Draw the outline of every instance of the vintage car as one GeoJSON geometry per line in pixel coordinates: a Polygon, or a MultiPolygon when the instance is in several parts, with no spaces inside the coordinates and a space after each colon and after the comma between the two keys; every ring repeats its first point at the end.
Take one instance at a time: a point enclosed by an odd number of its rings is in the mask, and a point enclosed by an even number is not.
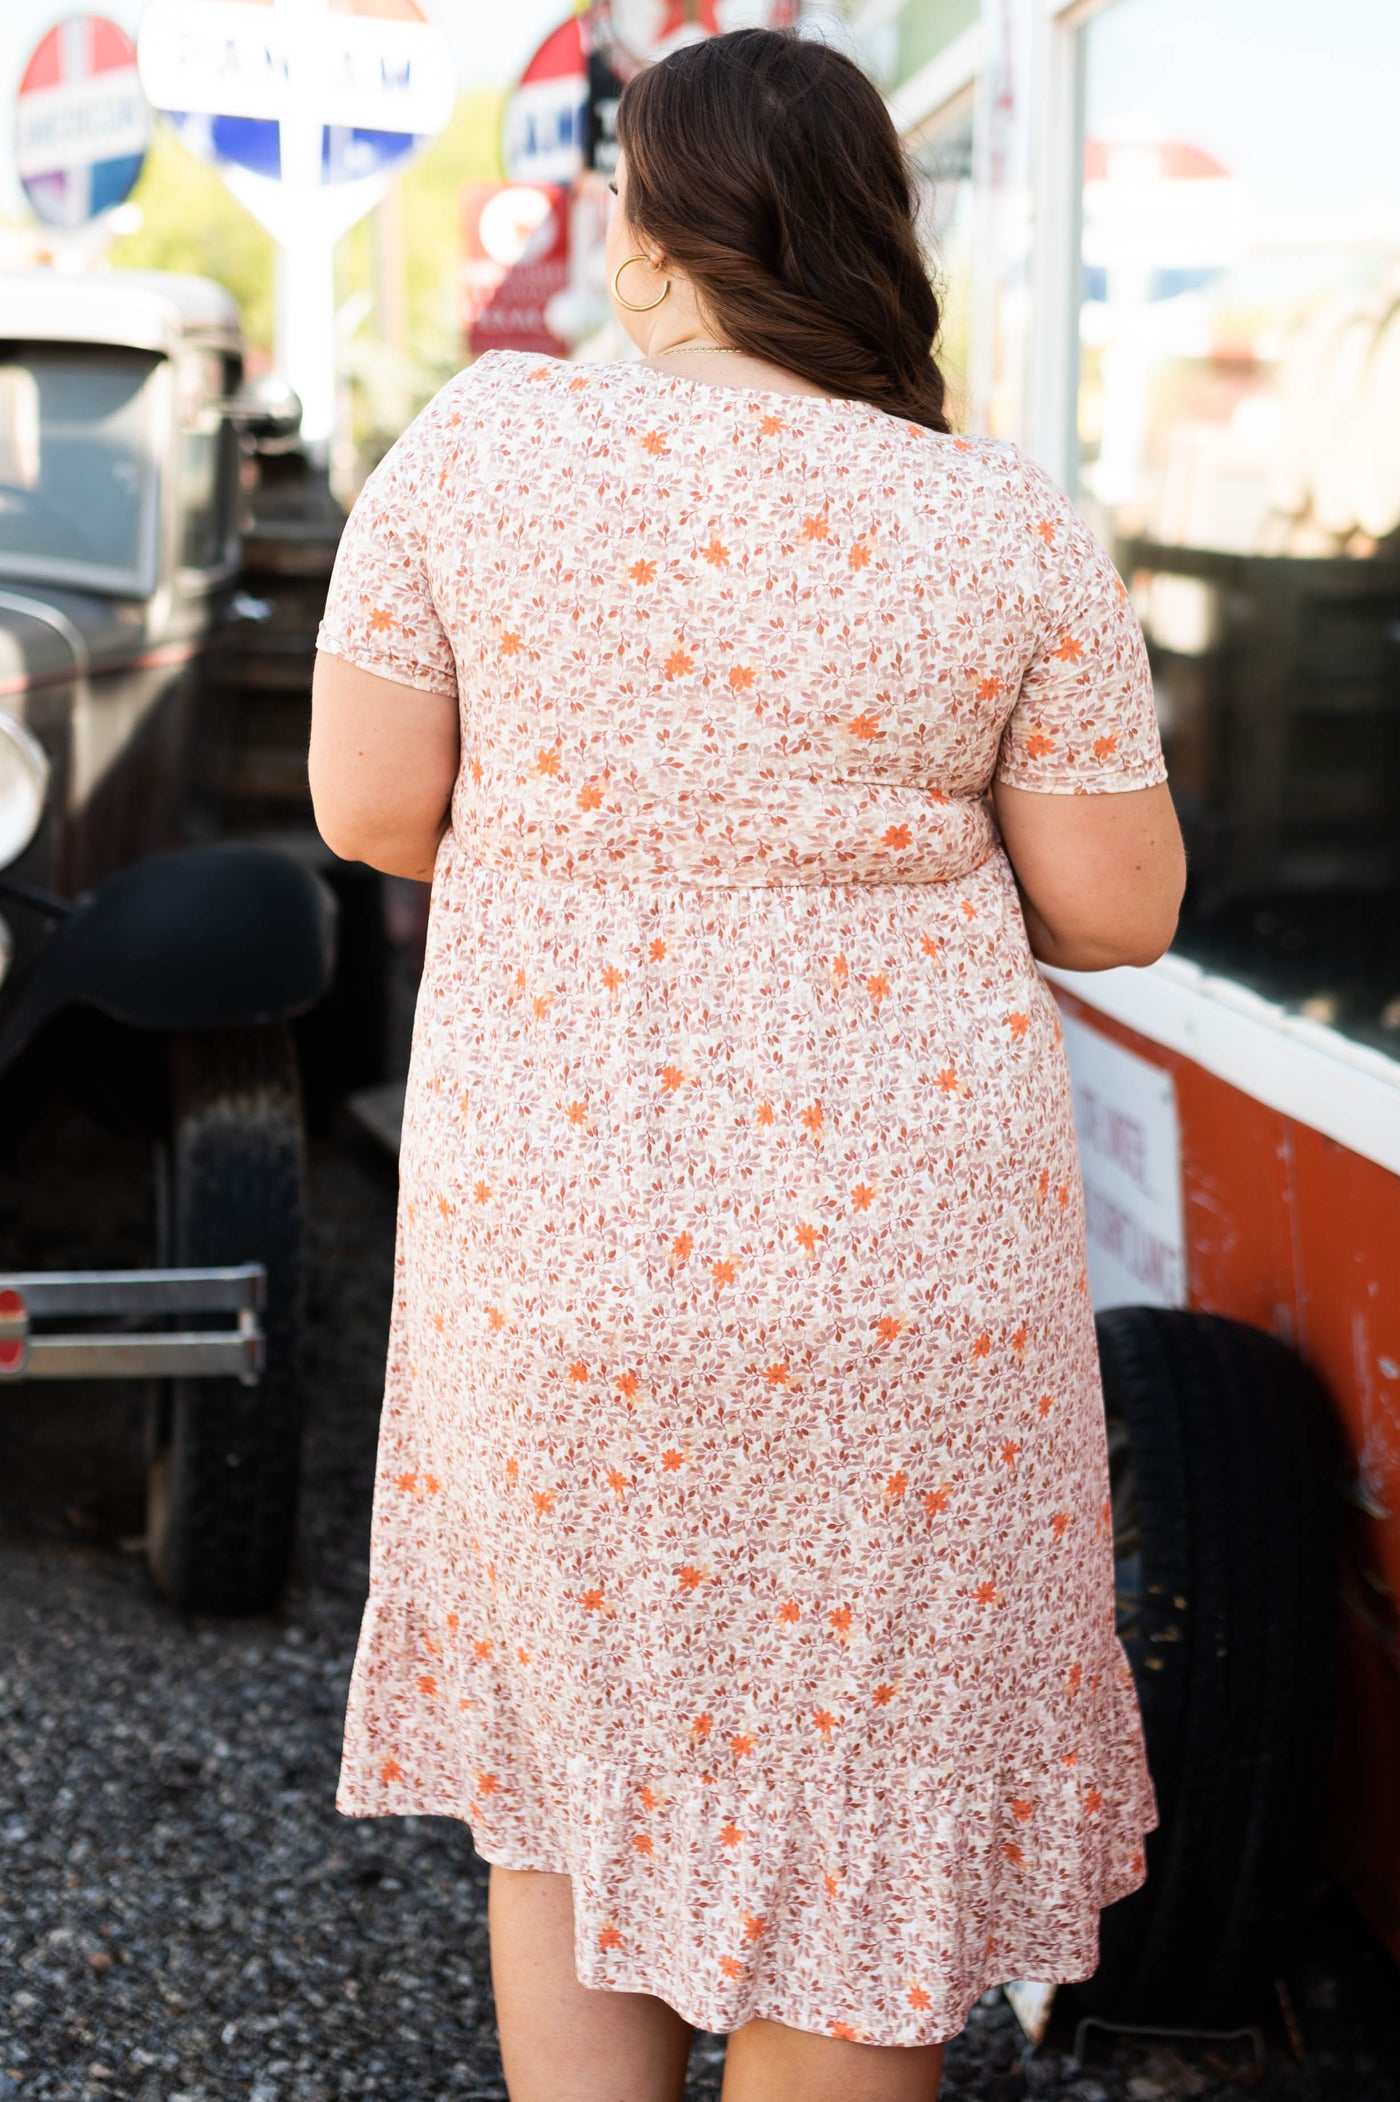
{"type": "Polygon", "coordinates": [[[297,1496],[304,1138],[294,1021],[324,999],[334,971],[336,901],[306,858],[226,838],[194,792],[202,710],[240,588],[242,525],[253,449],[293,442],[299,411],[286,389],[245,385],[237,309],[222,288],[198,279],[107,271],[75,279],[37,270],[0,279],[0,1089],[23,1096],[61,1070],[94,1105],[150,1137],[158,1179],[156,1247],[146,1270],[46,1270],[41,1246],[0,1283],[0,1381],[117,1379],[149,1382],[147,1552],[155,1579],[181,1608],[215,1612],[257,1611],[277,1596],[288,1566],[297,1496]]]}

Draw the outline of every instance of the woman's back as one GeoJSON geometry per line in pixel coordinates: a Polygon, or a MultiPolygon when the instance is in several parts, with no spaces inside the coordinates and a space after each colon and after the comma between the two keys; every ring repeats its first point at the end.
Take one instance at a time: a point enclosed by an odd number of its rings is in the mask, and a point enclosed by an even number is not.
{"type": "Polygon", "coordinates": [[[1161,777],[1144,655],[1115,573],[1057,489],[1007,446],[939,435],[862,403],[715,386],[634,364],[579,368],[516,353],[492,353],[441,393],[366,491],[423,559],[421,569],[380,574],[381,542],[347,553],[338,605],[321,645],[351,657],[367,646],[389,676],[460,692],[463,765],[452,812],[458,846],[476,862],[562,878],[665,878],[720,884],[929,882],[970,872],[994,850],[983,796],[992,775],[1032,789],[1145,785],[1161,777]]]}

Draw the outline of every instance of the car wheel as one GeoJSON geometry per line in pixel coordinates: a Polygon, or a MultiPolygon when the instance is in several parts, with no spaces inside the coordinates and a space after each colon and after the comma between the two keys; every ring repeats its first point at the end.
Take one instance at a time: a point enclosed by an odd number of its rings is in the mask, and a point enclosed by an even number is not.
{"type": "Polygon", "coordinates": [[[147,1555],[153,1578],[174,1604],[186,1611],[228,1615],[260,1612],[274,1604],[284,1585],[291,1558],[300,1469],[302,1402],[299,1361],[303,1321],[305,1149],[295,1052],[288,1027],[273,1025],[184,1035],[172,1041],[172,1126],[164,1173],[165,1259],[189,1267],[259,1261],[267,1267],[266,1369],[258,1385],[222,1378],[163,1381],[155,1394],[148,1440],[147,1555]]]}
{"type": "Polygon", "coordinates": [[[1263,1332],[1220,1317],[1156,1308],[1121,1308],[1098,1317],[1114,1523],[1118,1631],[1134,1673],[1161,1824],[1146,1840],[1147,1881],[1100,1915],[1100,1968],[1073,1995],[1084,2008],[1111,2020],[1198,2024],[1229,2020],[1271,1969],[1286,1930],[1312,1892],[1323,1831],[1323,1796],[1335,1714],[1339,1445],[1333,1413],[1321,1385],[1294,1352],[1263,1332]]]}

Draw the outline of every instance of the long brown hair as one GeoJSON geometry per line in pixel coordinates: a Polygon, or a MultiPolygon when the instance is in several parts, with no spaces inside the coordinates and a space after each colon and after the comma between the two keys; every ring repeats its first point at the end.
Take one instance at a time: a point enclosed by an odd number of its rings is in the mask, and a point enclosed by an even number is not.
{"type": "Polygon", "coordinates": [[[729,342],[841,396],[862,400],[940,432],[948,430],[943,377],[933,357],[940,312],[915,229],[916,195],[898,136],[880,94],[855,63],[825,44],[780,31],[744,29],[681,47],[628,82],[618,103],[617,136],[627,162],[626,206],[630,225],[691,279],[705,308],[729,342]]]}

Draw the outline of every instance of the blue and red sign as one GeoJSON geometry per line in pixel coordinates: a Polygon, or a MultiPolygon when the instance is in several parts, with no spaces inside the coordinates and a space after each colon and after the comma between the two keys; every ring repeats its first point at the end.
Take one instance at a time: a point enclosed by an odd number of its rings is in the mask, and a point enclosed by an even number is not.
{"type": "Polygon", "coordinates": [[[36,47],[22,78],[16,107],[16,169],[35,214],[48,225],[77,228],[127,197],[140,174],[150,129],[150,111],[140,83],[134,43],[116,23],[97,15],[77,15],[55,25],[36,47]]]}

